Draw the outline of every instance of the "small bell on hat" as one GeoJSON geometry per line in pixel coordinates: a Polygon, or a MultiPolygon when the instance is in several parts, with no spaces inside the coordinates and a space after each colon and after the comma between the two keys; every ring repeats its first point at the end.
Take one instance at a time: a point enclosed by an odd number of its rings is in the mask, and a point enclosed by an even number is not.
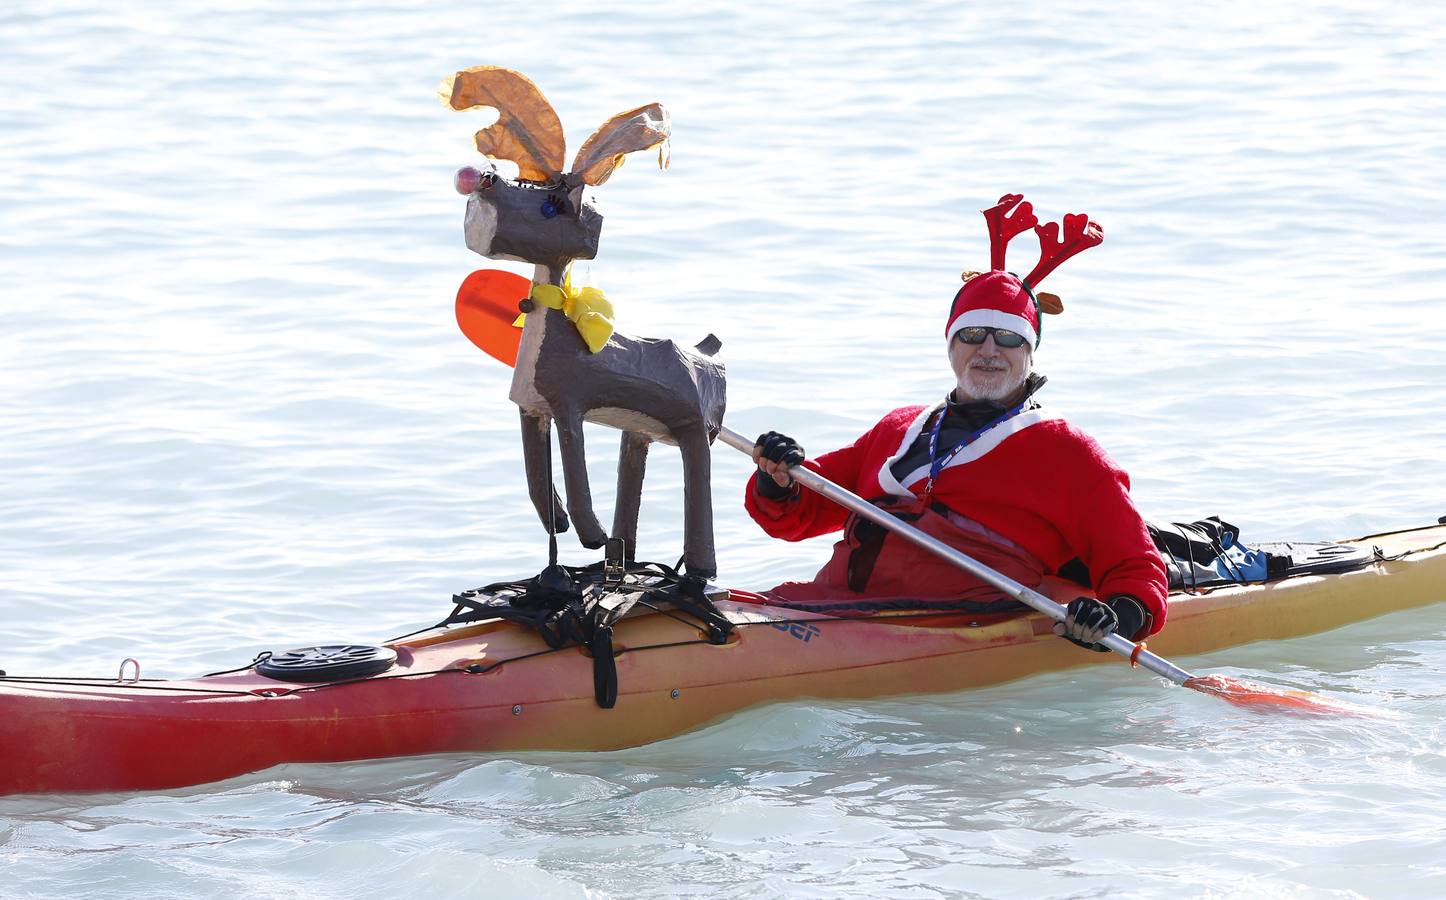
{"type": "Polygon", "coordinates": [[[1035,347],[1039,345],[1042,333],[1041,313],[1059,314],[1064,308],[1057,295],[1035,292],[1034,287],[1065,260],[1104,241],[1102,228],[1083,214],[1064,216],[1062,239],[1059,224],[1052,222],[1040,226],[1031,206],[1020,194],[1007,194],[993,207],[982,211],[989,229],[991,245],[991,271],[986,273],[964,272],[965,283],[953,300],[946,328],[946,342],[962,328],[983,326],[1009,330],[1021,334],[1035,347]],[[1032,271],[1022,279],[1004,269],[1007,244],[1016,236],[1031,228],[1038,234],[1042,256],[1032,271]]]}

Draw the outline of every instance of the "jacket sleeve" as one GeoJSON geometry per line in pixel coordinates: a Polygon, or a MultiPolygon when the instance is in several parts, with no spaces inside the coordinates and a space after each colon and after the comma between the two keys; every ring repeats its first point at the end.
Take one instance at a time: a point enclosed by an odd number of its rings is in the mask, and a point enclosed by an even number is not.
{"type": "Polygon", "coordinates": [[[1098,461],[1106,468],[1079,496],[1077,514],[1069,517],[1065,536],[1089,569],[1097,597],[1104,600],[1123,593],[1138,598],[1154,619],[1148,630],[1128,637],[1137,641],[1161,630],[1166,622],[1167,575],[1164,563],[1149,536],[1147,527],[1130,498],[1128,475],[1110,462],[1099,450],[1098,461]]]}
{"type": "MultiPolygon", "coordinates": [[[[753,519],[769,536],[790,541],[797,541],[841,530],[849,517],[847,510],[820,495],[796,485],[792,494],[781,500],[765,498],[756,491],[754,478],[751,472],[745,492],[745,508],[753,519]]],[[[857,492],[869,444],[884,423],[881,422],[850,445],[804,461],[804,466],[846,489],[857,492]]]]}

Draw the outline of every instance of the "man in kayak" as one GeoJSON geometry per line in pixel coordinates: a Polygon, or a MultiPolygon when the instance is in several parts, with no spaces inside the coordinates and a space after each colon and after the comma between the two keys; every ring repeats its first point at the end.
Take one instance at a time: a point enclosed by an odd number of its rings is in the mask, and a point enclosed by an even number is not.
{"type": "Polygon", "coordinates": [[[1060,419],[1047,416],[1033,397],[1047,379],[1033,372],[1033,352],[1041,337],[1041,311],[1061,311],[1057,296],[1036,294],[1033,287],[1063,260],[1102,241],[1102,230],[1084,216],[1066,216],[1062,241],[1055,223],[1039,227],[1028,202],[1009,194],[984,214],[990,227],[992,271],[968,274],[952,304],[944,334],[956,384],[941,403],[897,408],[850,446],[808,460],[797,440],[773,431],[760,436],[753,453],[758,468],[744,499],[750,515],[770,536],[795,541],[844,529],[830,560],[810,582],[788,582],[765,594],[778,603],[843,614],[890,608],[929,608],[995,612],[1023,606],[952,565],[794,483],[787,469],[800,463],[1019,582],[1031,587],[1052,574],[1090,586],[1098,599],[1082,596],[1067,605],[1067,618],[1055,632],[1091,650],[1110,632],[1140,641],[1165,625],[1166,568],[1128,494],[1129,478],[1091,437],[1060,419]],[[1010,239],[1030,227],[1040,234],[1042,261],[1024,279],[1004,270],[1004,249],[1010,239]]]}

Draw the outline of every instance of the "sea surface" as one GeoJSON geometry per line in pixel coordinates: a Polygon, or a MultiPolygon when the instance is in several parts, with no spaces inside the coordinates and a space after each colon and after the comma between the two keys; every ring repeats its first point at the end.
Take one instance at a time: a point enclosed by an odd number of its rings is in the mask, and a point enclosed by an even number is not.
{"type": "MultiPolygon", "coordinates": [[[[1051,378],[1040,399],[1097,437],[1130,472],[1138,506],[1162,521],[1222,515],[1249,540],[1330,539],[1429,524],[1446,514],[1446,13],[1434,4],[1365,2],[774,3],[17,2],[0,7],[0,664],[8,672],[107,675],[132,656],[146,677],[180,677],[245,663],[259,652],[333,641],[377,641],[440,619],[454,591],[538,571],[547,542],[526,498],[509,371],[467,343],[452,317],[458,283],[487,262],[465,248],[452,172],[480,160],[470,140],[490,115],[449,111],[434,88],[457,69],[489,63],[523,70],[549,95],[575,149],[608,115],[660,100],[673,116],[671,169],[640,153],[593,194],[606,219],[600,253],[576,277],[607,290],[628,333],[724,341],[731,428],[787,431],[815,453],[849,442],[893,406],[936,400],[951,385],[941,328],[961,270],[988,264],[981,208],[1018,190],[1048,219],[1085,211],[1103,224],[1107,241],[1050,276],[1067,309],[1047,322],[1037,367],[1051,378]]],[[[1396,722],[1258,716],[1113,665],[1032,678],[989,689],[855,702],[781,701],[661,743],[618,752],[461,755],[276,769],[209,786],[144,794],[0,798],[0,897],[738,896],[1041,897],[1438,897],[1446,892],[1446,603],[1316,635],[1180,660],[1191,669],[1241,674],[1393,709],[1396,722]]],[[[713,460],[721,582],[751,589],[809,575],[827,555],[827,541],[788,546],[765,539],[739,508],[748,462],[720,444],[713,460]]],[[[650,459],[640,553],[670,563],[681,552],[681,465],[663,447],[650,459]]],[[[599,509],[609,519],[615,433],[588,431],[599,509]]],[[[1032,266],[1034,247],[1020,239],[1010,266],[1032,266]]],[[[564,535],[564,562],[596,559],[564,535]]]]}

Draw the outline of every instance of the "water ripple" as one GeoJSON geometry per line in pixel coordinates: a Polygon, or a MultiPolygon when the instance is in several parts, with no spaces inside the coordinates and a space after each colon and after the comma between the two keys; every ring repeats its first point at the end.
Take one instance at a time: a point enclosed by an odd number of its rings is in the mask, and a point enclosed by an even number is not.
{"type": "MultiPolygon", "coordinates": [[[[0,609],[7,671],[106,674],[132,655],[155,677],[229,668],[264,650],[401,633],[440,618],[452,591],[537,570],[546,548],[524,492],[507,374],[456,334],[451,303],[463,274],[484,264],[463,247],[451,176],[485,117],[449,113],[431,95],[443,74],[485,61],[522,68],[551,94],[574,147],[608,114],[659,98],[677,130],[668,173],[639,159],[595,193],[608,225],[602,253],[578,273],[609,291],[626,331],[725,341],[732,427],[748,434],[783,427],[816,451],[848,443],[891,407],[934,399],[948,386],[937,332],[947,295],[985,250],[977,209],[1006,190],[1026,190],[1046,216],[1090,210],[1110,240],[1050,280],[1068,306],[1039,353],[1050,405],[1096,435],[1131,472],[1138,504],[1162,520],[1220,513],[1258,539],[1341,537],[1433,522],[1446,513],[1445,259],[1439,241],[1446,95],[1436,71],[1444,24],[1430,7],[1354,3],[1036,6],[1012,3],[564,5],[546,14],[512,1],[466,11],[419,2],[191,5],[23,4],[0,12],[0,183],[5,324],[0,345],[0,609]]],[[[1111,667],[1048,676],[981,691],[858,703],[796,701],[754,709],[670,741],[614,753],[439,757],[277,769],[210,786],[144,796],[0,798],[0,882],[15,896],[354,896],[427,890],[441,896],[1435,896],[1442,893],[1446,613],[1434,607],[1299,640],[1250,645],[1189,662],[1198,669],[1255,675],[1400,712],[1395,724],[1264,719],[1111,667]]],[[[784,549],[763,539],[737,506],[748,469],[724,453],[715,468],[720,562],[728,582],[752,588],[813,573],[827,543],[784,549]]],[[[681,533],[681,465],[663,447],[651,457],[640,541],[645,556],[676,559],[681,533]]],[[[606,516],[617,436],[594,429],[589,472],[606,516]]],[[[566,562],[593,556],[564,541],[566,562]]]]}

